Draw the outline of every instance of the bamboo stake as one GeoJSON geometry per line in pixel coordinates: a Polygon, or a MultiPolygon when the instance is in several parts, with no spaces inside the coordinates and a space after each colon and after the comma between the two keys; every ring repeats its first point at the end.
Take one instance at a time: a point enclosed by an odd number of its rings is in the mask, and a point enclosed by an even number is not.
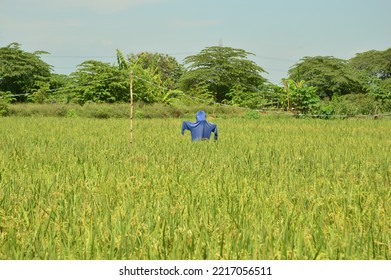
{"type": "Polygon", "coordinates": [[[131,70],[130,73],[130,144],[134,143],[133,142],[133,85],[132,87],[133,81],[133,70],[131,70]]]}
{"type": "Polygon", "coordinates": [[[289,85],[286,79],[283,79],[284,89],[285,87],[287,98],[287,111],[290,112],[291,108],[290,101],[289,86],[289,85]]]}

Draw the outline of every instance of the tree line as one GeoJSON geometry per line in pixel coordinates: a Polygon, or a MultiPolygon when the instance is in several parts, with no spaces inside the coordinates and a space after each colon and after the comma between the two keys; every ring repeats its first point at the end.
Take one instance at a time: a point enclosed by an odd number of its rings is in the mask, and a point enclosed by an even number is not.
{"type": "Polygon", "coordinates": [[[5,103],[25,102],[44,103],[58,102],[84,104],[88,102],[101,103],[129,102],[130,70],[134,73],[133,91],[135,101],[146,103],[186,104],[200,102],[219,103],[256,109],[280,109],[297,113],[330,115],[337,114],[371,114],[391,112],[391,48],[384,51],[373,50],[356,54],[353,58],[346,60],[328,56],[304,57],[290,68],[281,85],[272,84],[263,76],[267,71],[250,59],[254,55],[242,49],[220,46],[207,47],[197,54],[186,57],[181,64],[173,57],[166,54],[144,52],[126,55],[116,49],[117,62],[107,63],[96,60],[87,60],[78,65],[76,71],[68,75],[57,74],[53,72],[53,67],[42,60],[41,56],[48,53],[44,51],[29,52],[23,51],[20,44],[12,43],[0,49],[0,102],[5,103]]]}

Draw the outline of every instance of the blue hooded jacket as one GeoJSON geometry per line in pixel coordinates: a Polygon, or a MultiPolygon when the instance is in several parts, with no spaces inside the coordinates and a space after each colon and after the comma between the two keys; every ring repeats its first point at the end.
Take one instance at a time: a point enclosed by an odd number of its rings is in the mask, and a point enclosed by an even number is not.
{"type": "Polygon", "coordinates": [[[192,139],[192,141],[210,139],[210,135],[213,131],[214,135],[214,140],[218,140],[218,134],[217,125],[215,124],[209,123],[206,119],[206,115],[204,111],[198,111],[196,114],[196,122],[183,121],[182,126],[182,135],[184,135],[184,131],[186,130],[190,130],[192,139]]]}

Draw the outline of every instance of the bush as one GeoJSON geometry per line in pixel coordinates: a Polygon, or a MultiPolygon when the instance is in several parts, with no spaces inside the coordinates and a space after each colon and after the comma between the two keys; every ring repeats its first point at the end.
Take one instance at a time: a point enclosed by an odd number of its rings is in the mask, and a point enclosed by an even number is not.
{"type": "Polygon", "coordinates": [[[5,103],[0,103],[0,116],[7,116],[9,113],[9,108],[7,104],[5,103]]]}
{"type": "Polygon", "coordinates": [[[335,115],[346,115],[350,116],[363,115],[371,115],[379,113],[378,110],[379,108],[378,103],[373,96],[366,95],[362,94],[350,94],[339,97],[333,97],[331,103],[333,107],[335,115]]]}
{"type": "Polygon", "coordinates": [[[335,114],[334,108],[333,105],[334,104],[328,103],[324,104],[321,104],[320,107],[320,111],[319,113],[322,118],[326,118],[327,119],[331,117],[331,116],[335,114]]]}
{"type": "Polygon", "coordinates": [[[245,118],[250,119],[258,119],[260,118],[260,114],[256,111],[250,110],[246,112],[245,117],[245,118]]]}
{"type": "Polygon", "coordinates": [[[69,117],[73,118],[78,116],[77,111],[74,109],[69,109],[67,112],[66,116],[69,117]]]}

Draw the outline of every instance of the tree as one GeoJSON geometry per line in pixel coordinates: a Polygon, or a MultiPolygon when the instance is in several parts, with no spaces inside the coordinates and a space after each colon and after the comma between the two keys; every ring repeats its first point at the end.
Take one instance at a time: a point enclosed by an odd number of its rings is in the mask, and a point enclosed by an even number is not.
{"type": "Polygon", "coordinates": [[[8,92],[15,95],[15,101],[23,102],[27,100],[26,94],[32,93],[38,90],[40,86],[49,80],[51,73],[51,66],[45,62],[39,56],[48,52],[40,51],[36,51],[32,53],[22,51],[19,43],[11,43],[10,45],[0,48],[0,92],[8,92]]]}
{"type": "Polygon", "coordinates": [[[86,61],[79,65],[78,70],[70,75],[74,79],[75,88],[72,90],[73,98],[77,103],[82,104],[89,101],[101,103],[128,102],[130,97],[129,92],[129,80],[130,70],[134,72],[133,92],[134,100],[149,103],[159,102],[166,98],[166,86],[161,76],[157,67],[148,67],[144,64],[126,60],[121,52],[117,49],[117,59],[118,65],[113,65],[93,60],[86,61]]]}
{"type": "Polygon", "coordinates": [[[75,101],[80,104],[83,104],[88,101],[96,102],[100,103],[104,102],[108,103],[119,102],[124,102],[129,100],[129,72],[121,69],[117,66],[112,65],[111,64],[93,60],[89,60],[80,64],[77,71],[71,74],[75,84],[75,88],[71,89],[75,101]]]}
{"type": "Polygon", "coordinates": [[[348,61],[330,56],[317,56],[315,57],[304,57],[300,62],[296,64],[288,71],[289,75],[289,79],[296,80],[305,80],[307,85],[316,87],[319,95],[322,98],[327,97],[331,99],[334,94],[338,96],[353,93],[365,93],[365,88],[359,73],[355,71],[348,63],[348,61]]]}
{"type": "Polygon", "coordinates": [[[176,98],[176,95],[179,91],[174,90],[178,80],[182,74],[183,68],[176,60],[176,59],[168,55],[156,53],[142,52],[143,53],[129,55],[127,60],[119,50],[117,50],[117,58],[119,69],[129,72],[132,70],[134,75],[133,90],[134,99],[137,101],[141,101],[147,103],[153,103],[157,102],[170,103],[176,98]]]}
{"type": "Polygon", "coordinates": [[[50,93],[51,93],[48,97],[47,101],[52,102],[63,102],[68,103],[72,100],[72,95],[68,93],[75,87],[73,86],[75,86],[72,79],[69,75],[59,74],[52,74],[49,81],[50,85],[50,93]]]}
{"type": "Polygon", "coordinates": [[[361,53],[357,53],[355,57],[351,58],[349,62],[354,69],[360,70],[364,72],[369,76],[375,77],[381,80],[385,80],[386,79],[391,78],[391,48],[384,51],[379,51],[373,50],[361,53]]]}
{"type": "Polygon", "coordinates": [[[231,99],[229,94],[232,89],[240,85],[241,90],[248,92],[254,92],[258,91],[259,87],[265,83],[266,79],[261,76],[261,73],[266,71],[252,61],[246,58],[252,54],[241,49],[237,49],[229,47],[215,46],[204,48],[199,54],[186,57],[184,62],[187,66],[187,70],[180,80],[180,86],[182,90],[189,92],[200,84],[207,85],[208,91],[212,93],[215,101],[220,102],[231,99]]]}
{"type": "Polygon", "coordinates": [[[379,51],[373,50],[362,53],[356,54],[349,62],[353,68],[360,72],[362,76],[367,90],[369,94],[375,98],[384,111],[391,111],[391,48],[384,51],[379,51]]]}
{"type": "Polygon", "coordinates": [[[51,103],[62,102],[69,103],[72,96],[68,93],[75,86],[72,84],[72,80],[69,76],[60,74],[51,74],[50,78],[43,81],[41,80],[36,80],[35,83],[34,89],[31,94],[27,95],[27,101],[37,103],[51,103]]]}
{"type": "Polygon", "coordinates": [[[159,76],[164,87],[171,90],[174,89],[177,83],[182,75],[184,71],[183,66],[179,64],[175,58],[166,54],[155,53],[145,52],[141,52],[143,53],[129,55],[128,57],[131,67],[140,67],[141,69],[150,71],[159,76]]]}
{"type": "Polygon", "coordinates": [[[145,103],[155,103],[161,101],[164,97],[167,91],[166,85],[165,84],[156,68],[149,68],[145,69],[138,65],[134,65],[132,68],[134,74],[133,93],[136,101],[141,101],[145,103]]]}

